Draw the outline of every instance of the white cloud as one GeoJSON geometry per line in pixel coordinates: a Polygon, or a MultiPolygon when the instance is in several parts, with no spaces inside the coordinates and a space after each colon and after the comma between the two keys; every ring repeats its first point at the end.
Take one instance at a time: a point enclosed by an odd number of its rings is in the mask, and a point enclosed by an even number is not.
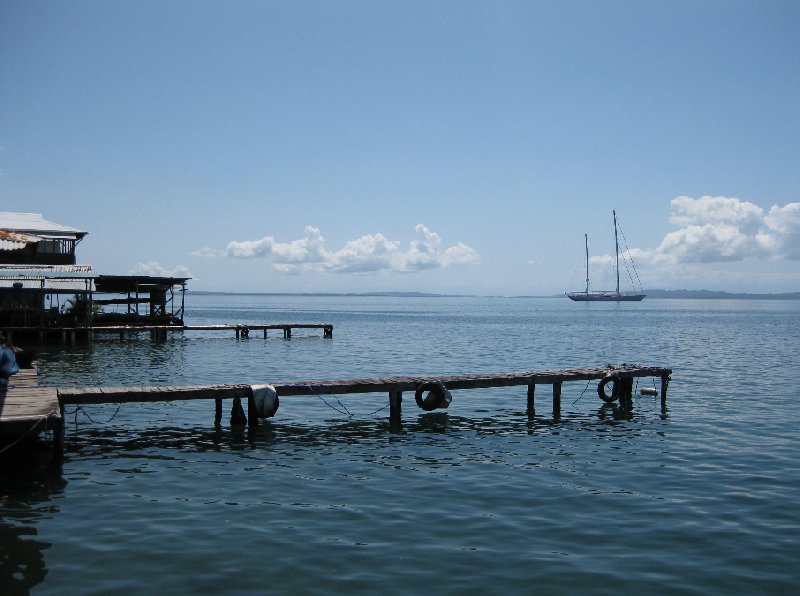
{"type": "Polygon", "coordinates": [[[325,241],[318,227],[306,226],[304,238],[285,243],[278,242],[270,235],[258,240],[230,241],[222,253],[206,248],[200,249],[191,254],[198,256],[213,256],[219,254],[235,258],[261,258],[271,263],[274,269],[288,273],[298,273],[304,271],[323,271],[338,273],[407,272],[478,263],[478,253],[461,242],[443,249],[441,237],[421,223],[415,228],[419,238],[410,242],[408,250],[402,251],[400,242],[390,240],[380,233],[365,235],[349,241],[339,250],[331,251],[325,247],[325,241]]]}
{"type": "Polygon", "coordinates": [[[764,218],[762,209],[752,203],[733,198],[721,196],[704,196],[698,199],[693,199],[687,196],[679,196],[671,201],[672,213],[670,217],[670,222],[678,226],[686,227],[693,226],[702,226],[708,224],[729,225],[741,230],[745,233],[752,234],[756,232],[762,224],[764,218]]]}
{"type": "Polygon", "coordinates": [[[129,275],[142,275],[160,277],[193,277],[187,267],[180,265],[170,269],[163,266],[154,259],[145,263],[139,262],[129,270],[129,275]]]}
{"type": "Polygon", "coordinates": [[[208,247],[203,247],[190,253],[191,256],[206,257],[211,257],[222,256],[224,253],[216,249],[208,247]]]}
{"type": "Polygon", "coordinates": [[[288,243],[278,243],[270,235],[259,240],[237,241],[229,242],[225,251],[225,255],[239,258],[246,258],[263,257],[272,260],[276,263],[286,265],[319,263],[324,261],[324,240],[319,230],[312,226],[305,226],[305,238],[288,243]]]}
{"type": "Polygon", "coordinates": [[[775,205],[765,215],[764,210],[753,203],[736,198],[719,196],[705,196],[698,199],[681,196],[672,200],[670,222],[681,227],[665,236],[659,246],[651,250],[633,249],[632,254],[636,262],[648,262],[667,265],[683,264],[732,262],[753,259],[771,260],[800,259],[800,203],[790,203],[782,207],[775,205]]]}
{"type": "Polygon", "coordinates": [[[800,259],[800,203],[790,203],[783,207],[773,206],[765,218],[765,222],[772,232],[769,244],[777,258],[796,260],[800,259]]]}

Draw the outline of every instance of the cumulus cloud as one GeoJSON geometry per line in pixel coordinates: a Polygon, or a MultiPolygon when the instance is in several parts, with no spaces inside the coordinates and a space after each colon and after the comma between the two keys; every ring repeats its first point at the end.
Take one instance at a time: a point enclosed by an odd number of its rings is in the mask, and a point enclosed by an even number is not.
{"type": "Polygon", "coordinates": [[[766,244],[771,247],[772,253],[782,258],[794,260],[800,259],[800,203],[789,203],[783,207],[773,206],[765,217],[765,223],[772,232],[766,244]]]}
{"type": "Polygon", "coordinates": [[[462,242],[445,248],[439,235],[420,223],[415,229],[418,237],[409,243],[408,249],[403,250],[399,241],[390,240],[382,234],[368,234],[349,241],[339,250],[328,250],[320,230],[313,226],[307,226],[303,238],[288,242],[278,242],[273,236],[266,236],[259,240],[230,241],[222,252],[204,248],[191,253],[197,256],[207,256],[222,255],[234,258],[260,258],[270,262],[274,269],[288,273],[299,273],[305,271],[322,271],[335,273],[409,272],[478,263],[478,253],[462,242]]]}
{"type": "Polygon", "coordinates": [[[193,277],[186,266],[179,265],[170,269],[163,266],[155,260],[145,262],[139,262],[129,270],[129,275],[140,275],[160,277],[193,277]]]}
{"type": "Polygon", "coordinates": [[[202,248],[195,250],[190,253],[191,256],[206,257],[212,257],[221,256],[224,254],[220,251],[209,247],[202,247],[202,248]]]}
{"type": "Polygon", "coordinates": [[[666,264],[707,263],[741,261],[747,259],[762,259],[769,260],[800,259],[800,203],[789,203],[784,206],[772,206],[766,214],[762,208],[750,202],[731,197],[717,196],[704,196],[698,199],[681,196],[672,200],[670,222],[681,228],[667,234],[657,248],[650,250],[635,249],[631,251],[635,260],[666,264]]]}

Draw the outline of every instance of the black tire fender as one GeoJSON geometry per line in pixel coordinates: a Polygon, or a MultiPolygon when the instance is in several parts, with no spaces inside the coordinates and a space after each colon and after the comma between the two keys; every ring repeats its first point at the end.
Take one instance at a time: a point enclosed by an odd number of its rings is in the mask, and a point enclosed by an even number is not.
{"type": "Polygon", "coordinates": [[[426,411],[433,411],[441,406],[445,395],[445,390],[443,385],[438,382],[427,382],[419,385],[416,390],[415,395],[415,401],[420,408],[426,411]]]}
{"type": "Polygon", "coordinates": [[[623,388],[623,384],[618,376],[608,375],[602,379],[598,385],[597,390],[599,396],[605,403],[611,403],[617,400],[621,396],[623,388]],[[610,394],[606,393],[606,386],[610,382],[612,385],[610,394]]]}

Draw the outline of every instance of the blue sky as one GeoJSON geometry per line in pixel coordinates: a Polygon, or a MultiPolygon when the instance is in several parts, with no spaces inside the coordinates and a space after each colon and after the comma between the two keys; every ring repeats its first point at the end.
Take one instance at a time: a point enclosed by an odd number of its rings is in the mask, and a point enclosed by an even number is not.
{"type": "Polygon", "coordinates": [[[644,288],[780,292],[800,289],[800,3],[767,1],[453,2],[298,1],[108,1],[52,2],[2,0],[0,12],[0,210],[40,212],[47,219],[90,232],[79,247],[79,260],[103,274],[138,273],[192,275],[191,289],[249,291],[413,291],[541,296],[583,288],[583,234],[589,233],[593,288],[613,286],[609,257],[613,248],[612,209],[616,209],[644,288]]]}

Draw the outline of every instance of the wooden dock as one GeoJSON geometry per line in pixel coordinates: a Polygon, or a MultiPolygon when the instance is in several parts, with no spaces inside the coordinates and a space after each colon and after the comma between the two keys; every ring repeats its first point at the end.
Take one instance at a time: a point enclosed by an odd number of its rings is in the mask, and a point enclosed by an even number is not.
{"type": "MultiPolygon", "coordinates": [[[[599,380],[598,394],[609,380],[613,382],[612,392],[604,401],[631,400],[634,378],[650,377],[659,378],[662,404],[666,402],[667,388],[673,371],[667,368],[631,365],[596,368],[432,377],[400,376],[346,380],[271,383],[278,397],[382,393],[389,395],[390,420],[400,421],[403,392],[414,392],[417,404],[424,409],[435,409],[424,406],[446,407],[450,403],[436,405],[436,392],[526,385],[528,411],[533,412],[537,385],[552,385],[553,412],[560,411],[561,390],[563,382],[599,380]]],[[[247,384],[223,384],[204,386],[102,387],[60,388],[57,393],[61,404],[81,405],[138,402],[157,402],[179,400],[214,399],[216,403],[215,423],[220,424],[222,416],[222,399],[234,399],[234,411],[242,410],[241,399],[247,399],[248,415],[244,417],[243,411],[233,417],[244,423],[248,420],[251,426],[258,426],[258,421],[252,386],[247,384]]]]}
{"type": "Polygon", "coordinates": [[[38,387],[37,368],[27,368],[12,376],[8,388],[0,388],[0,454],[23,442],[36,440],[40,433],[52,431],[54,444],[58,450],[63,446],[64,428],[63,407],[60,402],[57,388],[38,387]]]}
{"type": "Polygon", "coordinates": [[[15,335],[33,336],[38,337],[40,341],[49,338],[60,338],[63,343],[75,342],[77,338],[93,339],[96,335],[105,334],[118,334],[121,340],[128,334],[143,332],[148,332],[157,337],[166,337],[167,333],[201,331],[233,331],[236,338],[245,338],[250,337],[251,332],[263,332],[263,336],[266,340],[269,331],[281,331],[284,338],[292,338],[292,330],[305,329],[322,329],[324,338],[333,338],[333,325],[329,323],[239,323],[235,324],[190,325],[119,325],[68,327],[4,327],[6,334],[12,341],[15,335]]]}

